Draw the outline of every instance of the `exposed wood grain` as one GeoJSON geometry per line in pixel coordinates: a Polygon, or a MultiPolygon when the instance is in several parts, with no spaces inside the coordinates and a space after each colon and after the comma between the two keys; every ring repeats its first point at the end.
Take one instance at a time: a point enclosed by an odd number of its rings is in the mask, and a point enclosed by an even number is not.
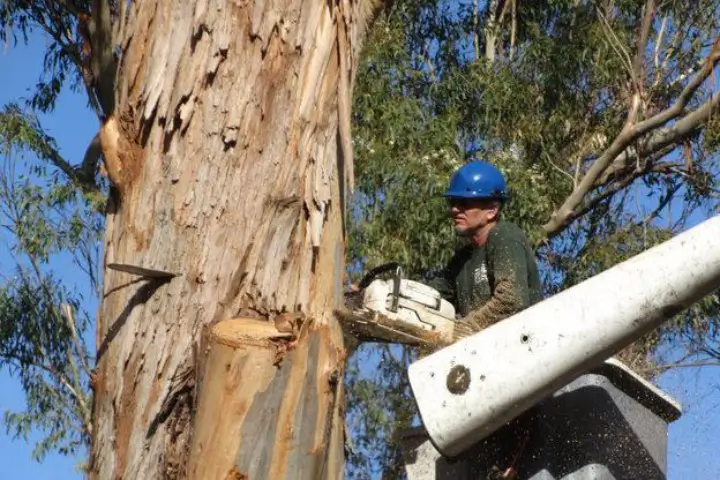
{"type": "Polygon", "coordinates": [[[213,338],[215,342],[228,346],[238,348],[249,345],[270,348],[274,348],[273,340],[284,338],[291,338],[293,334],[280,332],[274,325],[266,321],[244,318],[236,318],[222,321],[216,324],[212,329],[213,338]]]}
{"type": "MultiPolygon", "coordinates": [[[[234,468],[237,449],[241,439],[241,431],[245,417],[256,393],[267,389],[269,383],[275,375],[276,368],[271,364],[275,354],[273,346],[244,345],[234,348],[219,342],[211,346],[211,350],[206,366],[206,373],[203,387],[204,395],[200,398],[195,419],[196,426],[190,453],[188,478],[199,479],[223,478],[234,468]]],[[[248,473],[238,469],[238,473],[248,473]]]]}

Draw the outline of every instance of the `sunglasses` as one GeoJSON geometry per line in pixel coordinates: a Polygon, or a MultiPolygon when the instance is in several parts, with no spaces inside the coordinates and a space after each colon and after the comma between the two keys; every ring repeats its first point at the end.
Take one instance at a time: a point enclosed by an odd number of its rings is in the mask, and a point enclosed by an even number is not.
{"type": "Polygon", "coordinates": [[[479,202],[475,199],[467,198],[447,198],[447,203],[450,208],[466,209],[478,206],[479,202]]]}
{"type": "Polygon", "coordinates": [[[492,199],[463,198],[461,197],[451,197],[446,199],[449,208],[465,209],[478,208],[486,209],[489,208],[494,208],[494,203],[492,199]]]}

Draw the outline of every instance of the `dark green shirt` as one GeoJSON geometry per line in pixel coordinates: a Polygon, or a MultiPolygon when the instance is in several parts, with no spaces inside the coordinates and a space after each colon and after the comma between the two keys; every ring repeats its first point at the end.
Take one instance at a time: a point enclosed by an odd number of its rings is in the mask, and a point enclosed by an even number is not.
{"type": "Polygon", "coordinates": [[[478,247],[469,245],[458,250],[441,276],[433,280],[430,285],[435,288],[449,301],[454,305],[462,321],[471,325],[473,330],[478,331],[526,308],[541,299],[541,284],[534,253],[521,229],[511,222],[499,221],[491,231],[485,245],[478,247]]]}

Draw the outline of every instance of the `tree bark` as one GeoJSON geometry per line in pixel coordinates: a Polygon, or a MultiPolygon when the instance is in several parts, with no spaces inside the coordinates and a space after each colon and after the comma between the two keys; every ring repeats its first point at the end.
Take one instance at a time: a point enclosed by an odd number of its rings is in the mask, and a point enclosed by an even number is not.
{"type": "Polygon", "coordinates": [[[352,178],[348,107],[361,44],[377,2],[298,0],[255,1],[199,0],[193,2],[145,1],[131,3],[113,26],[114,44],[121,51],[115,82],[114,110],[109,113],[99,136],[106,168],[113,185],[107,220],[105,261],[176,273],[172,279],[143,278],[106,268],[103,301],[98,321],[99,345],[95,386],[91,478],[342,478],[344,464],[342,379],[345,355],[341,329],[332,312],[343,302],[345,192],[352,178]],[[293,312],[283,325],[273,323],[282,312],[293,312]]]}

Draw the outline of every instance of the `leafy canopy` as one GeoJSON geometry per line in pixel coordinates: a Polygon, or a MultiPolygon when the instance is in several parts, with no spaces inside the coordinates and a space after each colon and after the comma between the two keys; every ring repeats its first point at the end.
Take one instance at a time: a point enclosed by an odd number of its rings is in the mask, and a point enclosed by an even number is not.
{"type": "MultiPolygon", "coordinates": [[[[349,213],[351,273],[389,261],[400,261],[412,278],[425,280],[444,266],[458,243],[446,218],[446,208],[440,196],[452,172],[469,158],[484,158],[500,167],[509,182],[512,198],[505,215],[520,225],[537,248],[547,295],[578,283],[670,237],[716,208],[717,202],[717,97],[712,92],[720,2],[640,1],[602,2],[580,1],[522,2],[511,1],[397,2],[380,17],[370,37],[357,78],[353,112],[357,186],[354,207],[349,213]]],[[[413,403],[403,377],[406,364],[419,353],[407,348],[365,344],[351,360],[348,375],[354,450],[347,474],[361,478],[373,469],[398,477],[398,434],[415,419],[413,403]]],[[[621,353],[624,360],[650,378],[668,365],[700,358],[718,360],[717,296],[710,297],[621,353]]]]}

